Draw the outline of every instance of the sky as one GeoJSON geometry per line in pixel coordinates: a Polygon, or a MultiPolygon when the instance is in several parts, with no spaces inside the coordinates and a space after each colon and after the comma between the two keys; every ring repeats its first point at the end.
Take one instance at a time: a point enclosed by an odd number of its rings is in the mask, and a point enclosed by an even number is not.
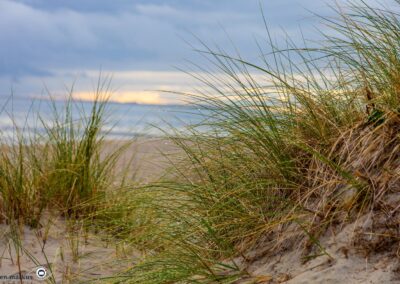
{"type": "MultiPolygon", "coordinates": [[[[283,38],[287,33],[296,43],[301,40],[300,29],[307,39],[316,39],[316,28],[321,28],[320,21],[312,12],[325,16],[332,16],[332,10],[327,6],[344,1],[295,0],[34,0],[0,0],[0,97],[8,97],[12,92],[15,97],[40,97],[49,92],[56,97],[65,95],[68,89],[74,86],[75,96],[82,99],[91,99],[99,74],[112,76],[113,100],[119,102],[132,102],[156,104],[173,104],[181,102],[181,96],[162,93],[158,90],[180,91],[184,92],[193,89],[198,83],[183,72],[188,65],[188,61],[200,65],[204,64],[204,59],[193,50],[199,45],[199,39],[211,46],[219,46],[225,49],[237,48],[243,57],[250,59],[256,58],[259,52],[255,40],[265,40],[266,33],[260,8],[262,6],[269,28],[275,38],[283,38]]],[[[392,0],[381,0],[386,5],[392,5],[392,0]]],[[[369,4],[376,4],[378,0],[368,0],[369,4]]]]}

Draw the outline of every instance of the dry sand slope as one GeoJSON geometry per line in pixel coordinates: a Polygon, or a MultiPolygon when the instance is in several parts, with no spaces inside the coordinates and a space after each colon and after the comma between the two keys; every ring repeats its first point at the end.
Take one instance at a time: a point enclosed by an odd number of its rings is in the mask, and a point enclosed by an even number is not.
{"type": "Polygon", "coordinates": [[[35,275],[37,267],[44,267],[49,275],[51,273],[49,266],[51,265],[54,278],[57,283],[74,283],[109,275],[119,270],[122,267],[115,263],[115,258],[119,251],[123,249],[120,244],[107,244],[103,242],[97,237],[93,235],[89,235],[85,236],[77,234],[71,234],[66,228],[65,222],[61,219],[55,221],[53,218],[48,235],[44,238],[46,228],[38,229],[33,230],[27,227],[23,228],[20,241],[23,247],[15,246],[12,240],[9,239],[10,232],[8,226],[2,225],[2,241],[0,245],[1,259],[0,276],[0,283],[20,283],[16,280],[12,281],[10,276],[19,276],[20,271],[23,277],[32,277],[32,279],[24,281],[24,283],[33,283],[40,282],[35,275]],[[9,277],[5,281],[4,277],[9,277]]]}
{"type": "MultiPolygon", "coordinates": [[[[53,268],[53,274],[57,283],[74,283],[109,276],[135,262],[136,252],[131,251],[124,243],[108,243],[101,239],[101,236],[90,234],[83,235],[77,227],[77,234],[71,233],[65,220],[59,217],[45,216],[41,223],[43,227],[36,229],[32,229],[26,226],[21,228],[23,232],[20,237],[21,247],[14,244],[15,234],[12,234],[10,227],[6,225],[1,225],[0,230],[0,283],[21,283],[14,277],[19,277],[19,270],[22,276],[33,276],[33,280],[25,280],[24,283],[37,283],[35,272],[37,267],[43,266],[47,269],[50,263],[53,268]],[[123,261],[116,263],[116,258],[123,261]]],[[[176,148],[170,142],[163,139],[148,139],[142,138],[132,143],[119,162],[119,168],[122,170],[126,169],[128,162],[133,158],[131,167],[127,172],[139,183],[144,183],[158,179],[163,175],[168,164],[168,155],[176,152],[176,148]],[[160,154],[162,151],[166,156],[160,154]]],[[[113,141],[107,143],[104,152],[110,151],[122,142],[113,141]]]]}
{"type": "MultiPolygon", "coordinates": [[[[359,219],[358,222],[347,225],[343,229],[335,231],[331,230],[323,237],[319,240],[321,245],[327,252],[304,263],[301,249],[290,249],[271,256],[267,254],[261,245],[247,255],[247,258],[251,259],[248,269],[253,278],[239,281],[237,284],[253,283],[286,283],[290,284],[333,283],[344,283],[349,284],[353,283],[366,284],[400,283],[400,265],[396,256],[397,252],[397,247],[393,250],[390,246],[382,249],[379,253],[370,254],[363,248],[357,246],[354,242],[358,228],[362,226],[367,226],[370,221],[367,215],[359,219]]],[[[237,259],[243,263],[242,259],[237,259]]]]}
{"type": "MultiPolygon", "coordinates": [[[[10,239],[10,228],[5,225],[1,225],[0,262],[0,283],[21,283],[15,280],[2,280],[1,277],[14,275],[18,276],[20,271],[25,275],[34,275],[35,268],[40,265],[47,268],[50,263],[53,268],[53,273],[57,283],[75,283],[82,281],[94,280],[101,277],[109,276],[122,269],[127,265],[132,265],[139,256],[137,252],[131,250],[122,243],[105,243],[100,236],[90,235],[73,235],[66,230],[67,223],[61,218],[46,218],[51,221],[43,221],[43,227],[35,231],[24,226],[21,241],[23,248],[18,261],[17,248],[10,239]],[[125,260],[117,263],[116,259],[125,260]]],[[[265,253],[265,246],[261,244],[254,250],[248,253],[247,258],[252,261],[246,263],[247,269],[253,277],[241,280],[236,283],[288,283],[292,284],[327,283],[400,283],[400,267],[395,256],[397,251],[384,250],[379,254],[369,255],[354,246],[353,237],[359,226],[364,226],[369,222],[368,216],[364,216],[357,223],[349,224],[344,229],[331,230],[320,240],[327,253],[303,263],[301,250],[291,249],[272,255],[265,253]]],[[[143,138],[133,143],[120,162],[120,168],[125,169],[130,157],[135,153],[132,167],[129,171],[139,183],[144,183],[156,180],[165,173],[168,166],[169,154],[176,154],[178,150],[171,142],[161,139],[147,139],[143,138]],[[168,156],[161,155],[161,151],[168,156]]],[[[119,142],[108,142],[104,151],[108,151],[120,143],[119,142]]],[[[23,283],[36,283],[36,278],[23,283]]],[[[237,261],[245,264],[241,258],[237,261]]]]}

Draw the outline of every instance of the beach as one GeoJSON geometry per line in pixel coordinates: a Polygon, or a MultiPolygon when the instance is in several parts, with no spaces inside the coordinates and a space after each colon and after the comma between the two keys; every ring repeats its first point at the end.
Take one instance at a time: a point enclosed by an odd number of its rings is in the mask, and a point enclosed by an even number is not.
{"type": "MultiPolygon", "coordinates": [[[[31,281],[25,283],[39,283],[40,279],[35,276],[36,269],[42,266],[46,268],[49,274],[53,274],[57,283],[75,283],[83,281],[90,281],[109,276],[122,271],[124,267],[128,268],[141,258],[141,253],[122,241],[115,240],[111,242],[106,240],[99,234],[82,230],[81,225],[75,223],[72,231],[68,220],[50,212],[46,212],[43,217],[38,228],[21,225],[17,230],[22,230],[17,234],[13,233],[9,225],[1,224],[0,261],[0,276],[9,277],[3,279],[11,281],[13,277],[19,277],[20,272],[24,275],[32,277],[31,281]],[[22,246],[13,245],[13,238],[17,238],[22,246]]],[[[132,141],[119,160],[116,171],[122,172],[128,169],[128,176],[136,185],[145,185],[151,182],[156,182],[168,174],[168,169],[171,165],[170,160],[177,157],[178,148],[165,138],[139,138],[132,141]]],[[[126,141],[106,140],[102,151],[104,155],[127,143],[126,141]]]]}
{"type": "MultiPolygon", "coordinates": [[[[13,234],[10,227],[2,223],[0,272],[0,276],[18,277],[22,275],[33,277],[29,283],[39,282],[35,275],[37,267],[44,267],[54,278],[57,283],[74,283],[99,280],[118,273],[135,265],[144,255],[139,248],[133,248],[122,240],[111,241],[94,232],[82,230],[79,225],[72,231],[68,219],[47,212],[42,219],[40,227],[35,229],[22,225],[18,237],[22,247],[13,245],[13,234]]],[[[304,264],[302,248],[280,249],[271,255],[268,242],[262,240],[243,256],[233,260],[250,274],[234,283],[240,284],[259,283],[361,283],[400,283],[400,274],[396,273],[398,263],[389,251],[370,256],[353,247],[353,237],[358,228],[366,225],[368,221],[367,217],[341,228],[331,228],[321,239],[321,244],[326,250],[326,254],[316,256],[304,264]]],[[[168,169],[171,165],[171,159],[177,161],[182,157],[182,151],[169,140],[165,138],[141,138],[133,141],[118,163],[118,169],[123,171],[129,163],[129,157],[134,157],[130,172],[135,183],[143,185],[158,181],[170,173],[168,169]]],[[[114,141],[105,141],[104,154],[127,142],[114,141]]]]}
{"type": "Polygon", "coordinates": [[[340,1],[319,4],[294,1],[161,1],[79,1],[0,1],[0,29],[4,27],[0,44],[0,283],[34,283],[203,284],[251,284],[400,283],[400,0],[340,1]],[[185,62],[188,66],[172,70],[165,67],[186,54],[172,39],[170,34],[189,30],[192,40],[186,41],[195,54],[185,62]],[[309,5],[318,12],[307,17],[298,14],[300,4],[309,5]],[[106,62],[105,70],[96,71],[100,62],[106,62]],[[304,26],[295,32],[299,20],[304,26]]]}

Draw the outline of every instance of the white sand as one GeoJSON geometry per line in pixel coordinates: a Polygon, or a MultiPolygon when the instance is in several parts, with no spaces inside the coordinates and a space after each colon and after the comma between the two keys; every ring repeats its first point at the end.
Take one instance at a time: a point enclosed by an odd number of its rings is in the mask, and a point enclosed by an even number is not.
{"type": "MultiPolygon", "coordinates": [[[[92,234],[87,236],[71,235],[66,228],[66,221],[61,218],[43,218],[52,220],[47,238],[44,247],[42,242],[46,235],[47,221],[41,221],[43,227],[39,229],[31,229],[26,226],[22,228],[21,240],[24,250],[20,252],[19,266],[14,242],[10,238],[10,228],[6,225],[0,225],[0,283],[20,283],[19,280],[7,280],[3,279],[13,275],[18,276],[20,269],[23,275],[33,276],[33,281],[24,281],[24,283],[37,283],[35,272],[37,267],[41,266],[48,267],[50,263],[57,283],[74,283],[86,280],[93,280],[103,277],[107,277],[134,263],[138,256],[137,252],[129,251],[128,246],[115,241],[111,244],[103,241],[99,235],[92,234]],[[76,253],[74,247],[79,247],[76,253]],[[117,262],[118,258],[122,262],[117,262]]],[[[129,160],[134,155],[132,166],[129,170],[129,174],[136,182],[144,183],[158,179],[165,170],[168,164],[168,158],[160,155],[160,151],[168,154],[176,151],[176,147],[170,142],[163,139],[139,139],[128,148],[119,163],[119,168],[124,171],[129,160]]],[[[119,146],[120,142],[113,141],[106,144],[105,152],[119,146]]]]}
{"type": "MultiPolygon", "coordinates": [[[[349,224],[342,230],[335,235],[328,234],[320,240],[321,244],[330,256],[324,255],[315,258],[302,265],[301,250],[289,250],[274,256],[260,256],[258,260],[249,265],[248,270],[253,277],[251,279],[238,281],[238,284],[253,283],[254,279],[259,279],[259,283],[281,283],[296,284],[327,283],[348,284],[357,283],[361,284],[372,283],[376,284],[391,283],[400,283],[400,278],[399,263],[392,251],[389,251],[369,256],[365,256],[362,251],[357,251],[352,244],[352,238],[355,227],[361,224],[362,220],[356,224],[349,224]]],[[[262,249],[258,249],[249,253],[249,257],[255,256],[262,249]]]]}
{"type": "MultiPolygon", "coordinates": [[[[290,284],[333,283],[375,283],[379,284],[388,283],[400,283],[400,275],[399,262],[391,251],[367,257],[355,249],[352,243],[353,231],[359,224],[350,224],[339,232],[328,234],[321,239],[321,244],[326,250],[330,256],[324,255],[315,258],[302,265],[300,250],[289,250],[277,255],[262,255],[263,246],[249,253],[249,257],[254,259],[247,269],[253,277],[238,281],[237,284],[252,283],[286,283],[290,284]]],[[[66,223],[60,218],[56,218],[50,228],[47,240],[42,251],[46,226],[37,231],[23,227],[22,242],[26,251],[22,253],[20,261],[20,269],[24,274],[31,275],[39,264],[47,267],[47,262],[51,263],[57,283],[75,283],[79,281],[93,280],[109,276],[129,265],[134,264],[138,257],[137,252],[127,250],[127,246],[119,243],[106,244],[99,235],[81,236],[71,236],[66,229],[66,223]],[[75,254],[73,248],[78,240],[80,249],[75,254]],[[116,263],[116,258],[124,260],[116,263]]],[[[120,168],[124,168],[132,153],[136,153],[131,173],[135,173],[135,179],[142,183],[158,179],[168,166],[168,157],[160,156],[160,150],[169,153],[176,153],[177,148],[167,141],[162,139],[138,139],[131,147],[120,163],[120,168]]],[[[0,236],[2,240],[0,244],[0,276],[17,275],[19,270],[15,249],[12,242],[7,238],[9,227],[5,225],[0,225],[0,236]]],[[[109,149],[119,144],[115,142],[110,142],[109,149]]],[[[33,281],[24,281],[24,283],[37,283],[33,281]]],[[[20,283],[14,280],[6,283],[20,283]]],[[[0,283],[5,280],[0,279],[0,283]]]]}
{"type": "MultiPolygon", "coordinates": [[[[24,249],[19,251],[20,257],[18,266],[18,258],[14,242],[8,238],[10,228],[2,224],[1,229],[3,233],[0,249],[1,257],[0,276],[19,275],[19,270],[25,275],[33,276],[35,281],[37,279],[35,273],[37,267],[42,266],[46,268],[49,274],[52,272],[47,268],[51,265],[53,275],[57,283],[75,283],[79,280],[91,280],[110,275],[114,272],[118,271],[122,267],[115,261],[117,252],[122,250],[122,244],[107,244],[103,242],[96,236],[92,235],[87,237],[80,235],[72,235],[65,229],[65,223],[60,218],[56,223],[51,225],[47,239],[44,244],[45,228],[39,229],[31,229],[24,227],[21,236],[21,241],[24,249]],[[78,246],[78,251],[73,248],[78,246]]],[[[133,254],[128,254],[133,263],[133,254]]],[[[3,283],[13,283],[11,281],[3,283]]],[[[127,259],[126,264],[130,263],[127,259]]],[[[26,283],[32,283],[28,281],[26,283]]]]}

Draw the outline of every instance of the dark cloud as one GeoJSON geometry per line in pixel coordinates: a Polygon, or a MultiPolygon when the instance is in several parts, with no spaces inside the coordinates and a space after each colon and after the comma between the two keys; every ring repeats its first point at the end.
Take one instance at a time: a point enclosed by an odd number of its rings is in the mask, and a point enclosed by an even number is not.
{"type": "Polygon", "coordinates": [[[167,68],[181,56],[189,54],[189,50],[179,37],[192,32],[200,37],[213,39],[218,38],[223,31],[219,26],[226,26],[228,32],[233,31],[232,36],[240,39],[244,36],[248,36],[250,31],[257,31],[260,27],[257,22],[255,15],[242,13],[242,11],[227,11],[218,9],[208,10],[197,10],[193,8],[202,5],[193,0],[193,6],[189,6],[182,1],[175,1],[177,5],[172,0],[167,4],[160,1],[88,1],[79,1],[82,5],[77,5],[78,1],[18,1],[0,0],[0,58],[2,74],[7,70],[13,75],[24,74],[17,70],[25,69],[30,70],[29,66],[38,66],[42,69],[85,68],[97,68],[101,65],[111,66],[116,69],[138,68],[153,69],[167,68]],[[122,9],[129,6],[133,9],[122,9]]]}
{"type": "Polygon", "coordinates": [[[229,10],[239,10],[244,11],[253,9],[254,3],[259,3],[259,0],[221,0],[217,1],[205,0],[119,0],[115,1],[105,0],[66,0],[62,1],[58,0],[17,0],[17,2],[23,3],[33,7],[45,10],[50,10],[69,9],[82,12],[99,12],[114,13],[124,11],[134,11],[136,5],[146,4],[159,5],[167,5],[179,8],[182,8],[190,10],[205,10],[222,9],[226,11],[229,10]]]}
{"type": "MultiPolygon", "coordinates": [[[[48,77],[100,69],[117,71],[128,70],[173,70],[172,65],[179,65],[185,57],[197,60],[190,48],[180,38],[184,38],[196,46],[196,40],[192,37],[191,33],[209,43],[229,48],[232,40],[244,57],[256,57],[258,52],[253,38],[264,38],[265,34],[260,8],[261,4],[272,32],[277,38],[283,38],[282,28],[296,41],[300,40],[299,25],[301,25],[307,37],[314,37],[314,33],[310,26],[318,24],[318,19],[310,14],[307,9],[327,16],[331,13],[324,1],[308,0],[123,0],[114,1],[106,0],[0,0],[0,70],[1,88],[9,89],[6,78],[21,85],[21,89],[29,89],[28,85],[23,86],[24,82],[33,83],[32,78],[23,81],[24,77],[48,77]]],[[[333,4],[334,0],[325,2],[333,4]]],[[[369,4],[377,1],[370,0],[369,4]]]]}

